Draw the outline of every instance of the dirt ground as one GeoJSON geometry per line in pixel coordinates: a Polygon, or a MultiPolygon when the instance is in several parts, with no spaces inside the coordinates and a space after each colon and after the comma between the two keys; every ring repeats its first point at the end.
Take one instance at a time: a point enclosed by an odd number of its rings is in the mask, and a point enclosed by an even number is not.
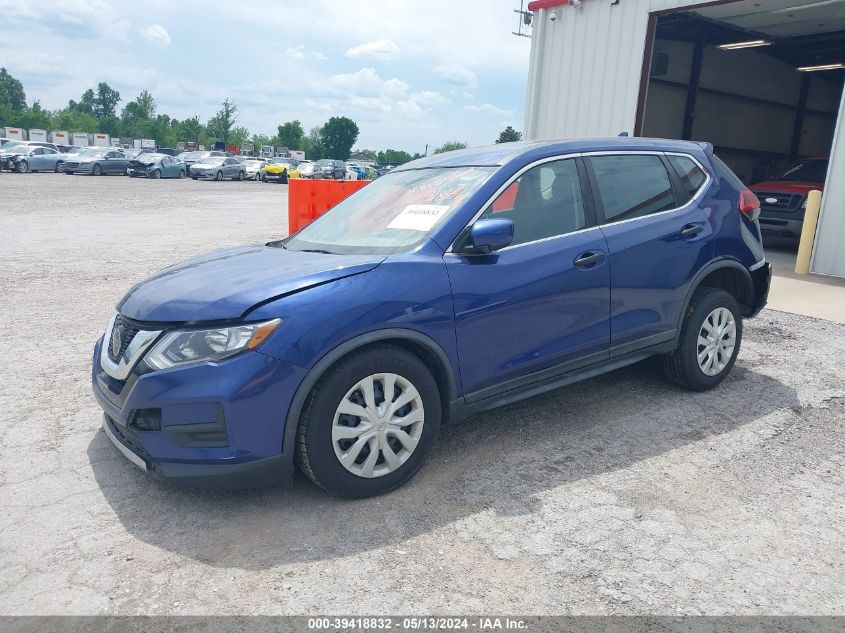
{"type": "Polygon", "coordinates": [[[731,377],[715,392],[694,395],[671,388],[650,361],[490,413],[445,431],[431,461],[409,485],[382,498],[353,502],[335,501],[299,476],[290,488],[232,493],[180,491],[151,480],[119,454],[100,430],[101,413],[89,390],[90,353],[124,291],[144,276],[174,261],[217,247],[270,240],[286,233],[286,185],[253,183],[131,180],[124,177],[0,174],[0,528],[0,614],[301,614],[305,613],[692,614],[845,614],[845,326],[768,310],[747,326],[740,359],[731,377]]]}

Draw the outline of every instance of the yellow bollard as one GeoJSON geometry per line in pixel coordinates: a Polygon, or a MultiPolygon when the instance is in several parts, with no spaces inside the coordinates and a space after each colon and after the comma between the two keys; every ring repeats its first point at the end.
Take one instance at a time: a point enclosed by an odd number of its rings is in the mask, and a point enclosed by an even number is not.
{"type": "Polygon", "coordinates": [[[809,191],[806,207],[795,267],[795,274],[808,274],[810,262],[821,204],[822,192],[817,190],[809,191]]]}

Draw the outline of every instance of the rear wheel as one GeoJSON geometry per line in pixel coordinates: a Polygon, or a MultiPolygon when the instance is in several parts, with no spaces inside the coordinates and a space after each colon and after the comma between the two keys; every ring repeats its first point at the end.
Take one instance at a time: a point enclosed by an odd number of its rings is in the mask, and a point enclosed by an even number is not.
{"type": "Polygon", "coordinates": [[[725,290],[714,288],[698,288],[690,302],[681,330],[678,346],[674,352],[664,357],[664,369],[668,378],[677,386],[696,391],[704,391],[714,388],[729,374],[735,363],[741,344],[743,326],[740,308],[735,298],[725,290]]]}
{"type": "Polygon", "coordinates": [[[441,417],[441,398],[437,384],[428,368],[415,356],[402,348],[385,345],[364,350],[341,361],[326,372],[314,386],[305,404],[297,432],[297,457],[300,468],[313,481],[333,495],[354,498],[383,494],[405,483],[417,472],[431,452],[439,432],[441,417]]]}
{"type": "Polygon", "coordinates": [[[185,176],[185,171],[180,169],[178,177],[179,179],[183,179],[185,176]]]}
{"type": "Polygon", "coordinates": [[[245,178],[245,172],[243,171],[239,171],[238,176],[238,181],[243,181],[245,178]]]}

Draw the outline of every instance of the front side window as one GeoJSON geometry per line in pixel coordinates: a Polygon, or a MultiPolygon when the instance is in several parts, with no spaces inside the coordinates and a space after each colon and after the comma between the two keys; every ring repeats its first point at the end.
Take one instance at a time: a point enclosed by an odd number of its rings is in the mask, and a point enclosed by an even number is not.
{"type": "Polygon", "coordinates": [[[340,254],[387,254],[405,252],[419,244],[458,209],[495,171],[497,167],[454,167],[410,170],[394,172],[371,183],[346,198],[285,242],[284,248],[297,251],[321,251],[340,254]]]}
{"type": "Polygon", "coordinates": [[[481,218],[500,218],[513,220],[514,225],[514,239],[511,245],[516,245],[565,234],[586,228],[586,218],[580,180],[574,158],[541,164],[528,170],[506,188],[482,214],[481,218]]]}
{"type": "Polygon", "coordinates": [[[659,155],[613,155],[611,156],[595,156],[590,158],[603,207],[606,222],[614,222],[637,218],[676,208],[676,202],[669,175],[659,155]]]}

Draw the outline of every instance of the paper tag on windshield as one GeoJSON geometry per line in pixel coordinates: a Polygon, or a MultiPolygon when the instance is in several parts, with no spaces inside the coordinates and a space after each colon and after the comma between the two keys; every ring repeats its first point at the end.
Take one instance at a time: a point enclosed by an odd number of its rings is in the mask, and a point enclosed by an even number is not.
{"type": "Polygon", "coordinates": [[[387,228],[416,230],[424,232],[430,230],[449,208],[447,205],[412,204],[405,207],[391,222],[387,228]]]}

